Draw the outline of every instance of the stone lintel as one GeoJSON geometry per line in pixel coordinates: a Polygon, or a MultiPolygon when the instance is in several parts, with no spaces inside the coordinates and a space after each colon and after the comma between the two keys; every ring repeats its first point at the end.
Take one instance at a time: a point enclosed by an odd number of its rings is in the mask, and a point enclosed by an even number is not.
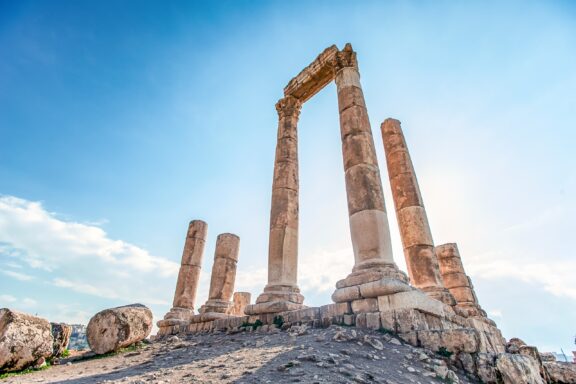
{"type": "Polygon", "coordinates": [[[291,79],[284,89],[284,96],[292,96],[304,102],[313,96],[334,79],[335,75],[334,68],[334,62],[336,55],[339,51],[335,44],[324,50],[312,63],[301,71],[298,75],[291,79]]]}

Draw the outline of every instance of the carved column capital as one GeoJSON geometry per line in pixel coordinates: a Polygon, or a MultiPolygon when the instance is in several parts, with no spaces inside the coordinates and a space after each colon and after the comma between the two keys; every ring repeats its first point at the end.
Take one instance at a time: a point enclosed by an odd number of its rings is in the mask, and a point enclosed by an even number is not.
{"type": "Polygon", "coordinates": [[[351,44],[347,43],[343,50],[336,53],[334,60],[334,69],[336,73],[343,68],[349,67],[353,67],[358,69],[358,66],[356,56],[356,52],[353,51],[351,44]]]}
{"type": "Polygon", "coordinates": [[[288,95],[281,99],[276,103],[276,109],[278,113],[280,119],[290,117],[294,117],[298,118],[299,116],[302,104],[298,99],[292,96],[288,95]]]}

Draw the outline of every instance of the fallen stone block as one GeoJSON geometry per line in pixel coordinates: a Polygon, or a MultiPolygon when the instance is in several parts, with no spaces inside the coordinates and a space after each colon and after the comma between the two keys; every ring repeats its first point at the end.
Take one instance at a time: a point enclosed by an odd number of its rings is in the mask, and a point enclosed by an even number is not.
{"type": "Polygon", "coordinates": [[[103,310],[92,317],[87,326],[87,337],[90,348],[97,354],[102,354],[114,351],[128,346],[144,339],[150,334],[152,327],[152,312],[146,306],[139,304],[134,304],[125,306],[103,310]]]}
{"type": "Polygon", "coordinates": [[[0,311],[0,372],[4,372],[21,370],[37,363],[51,356],[53,352],[53,341],[50,324],[47,320],[24,313],[12,310],[3,307],[0,311]]]}

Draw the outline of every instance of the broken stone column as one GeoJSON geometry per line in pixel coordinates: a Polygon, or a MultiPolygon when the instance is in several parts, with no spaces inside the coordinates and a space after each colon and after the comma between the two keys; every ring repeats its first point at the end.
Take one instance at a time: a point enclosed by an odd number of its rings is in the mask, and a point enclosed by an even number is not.
{"type": "Polygon", "coordinates": [[[230,315],[235,316],[244,316],[244,310],[246,306],[250,304],[251,300],[251,294],[248,292],[234,292],[232,302],[232,307],[230,310],[230,315]]]}
{"type": "Polygon", "coordinates": [[[224,233],[217,237],[214,259],[211,276],[209,295],[208,299],[204,306],[200,309],[200,313],[204,314],[213,313],[224,314],[228,313],[232,305],[231,300],[234,288],[239,250],[239,236],[228,233],[224,233]]]}
{"type": "Polygon", "coordinates": [[[169,312],[165,315],[164,319],[157,323],[160,328],[183,323],[187,323],[194,313],[194,307],[197,289],[199,281],[202,260],[207,232],[207,225],[204,221],[198,220],[190,221],[186,238],[173,302],[173,306],[169,312]]]}
{"type": "Polygon", "coordinates": [[[422,290],[429,296],[450,305],[455,305],[454,299],[448,290],[444,287],[437,258],[434,249],[433,241],[426,213],[413,166],[399,121],[394,119],[386,119],[381,126],[382,135],[386,156],[389,177],[407,266],[410,279],[412,285],[422,290]]]}
{"type": "MultiPolygon", "coordinates": [[[[345,289],[385,278],[396,280],[392,285],[403,290],[407,289],[405,284],[397,285],[399,279],[401,283],[406,282],[406,277],[397,267],[393,260],[390,233],[380,175],[373,138],[361,85],[356,59],[356,54],[352,48],[348,43],[344,49],[335,55],[335,79],[337,88],[344,167],[350,227],[355,263],[352,274],[337,283],[337,289],[332,297],[334,301],[339,302],[360,298],[357,289],[345,289]]],[[[374,295],[396,293],[384,287],[381,292],[373,292],[374,295]]]]}
{"type": "Polygon", "coordinates": [[[440,245],[435,247],[435,252],[438,258],[440,270],[445,287],[448,289],[455,299],[457,304],[458,312],[468,317],[473,316],[478,316],[487,317],[486,313],[479,305],[471,280],[466,274],[462,263],[457,244],[453,243],[440,245]]]}
{"type": "Polygon", "coordinates": [[[272,313],[300,309],[304,298],[300,293],[297,283],[298,239],[299,188],[298,173],[297,134],[297,124],[301,107],[301,102],[293,96],[286,96],[276,104],[279,120],[273,182],[269,242],[268,265],[268,282],[263,292],[257,299],[255,304],[246,306],[246,314],[272,313]]]}

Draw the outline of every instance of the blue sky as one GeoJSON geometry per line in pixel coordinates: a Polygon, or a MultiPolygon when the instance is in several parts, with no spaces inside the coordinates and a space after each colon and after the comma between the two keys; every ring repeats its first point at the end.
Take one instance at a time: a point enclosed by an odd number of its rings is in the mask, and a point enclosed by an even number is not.
{"type": "MultiPolygon", "coordinates": [[[[572,2],[292,1],[177,2],[173,1],[0,1],[0,302],[0,306],[14,307],[60,321],[84,321],[101,308],[139,301],[150,306],[159,318],[170,308],[187,222],[198,217],[208,222],[210,230],[197,306],[205,301],[216,234],[230,231],[242,237],[237,288],[257,295],[265,284],[271,183],[277,119],[274,106],[287,82],[329,45],[351,42],[358,55],[362,81],[378,153],[389,213],[393,211],[378,125],[388,116],[401,119],[416,169],[436,243],[457,242],[482,304],[508,337],[518,336],[545,350],[572,350],[576,328],[576,260],[571,241],[576,223],[576,156],[573,149],[576,142],[576,8],[572,2]]],[[[348,227],[335,86],[330,85],[303,106],[299,127],[301,173],[300,284],[309,306],[328,303],[336,281],[350,272],[353,261],[348,227]]],[[[405,268],[394,214],[390,215],[396,263],[405,268]]]]}

